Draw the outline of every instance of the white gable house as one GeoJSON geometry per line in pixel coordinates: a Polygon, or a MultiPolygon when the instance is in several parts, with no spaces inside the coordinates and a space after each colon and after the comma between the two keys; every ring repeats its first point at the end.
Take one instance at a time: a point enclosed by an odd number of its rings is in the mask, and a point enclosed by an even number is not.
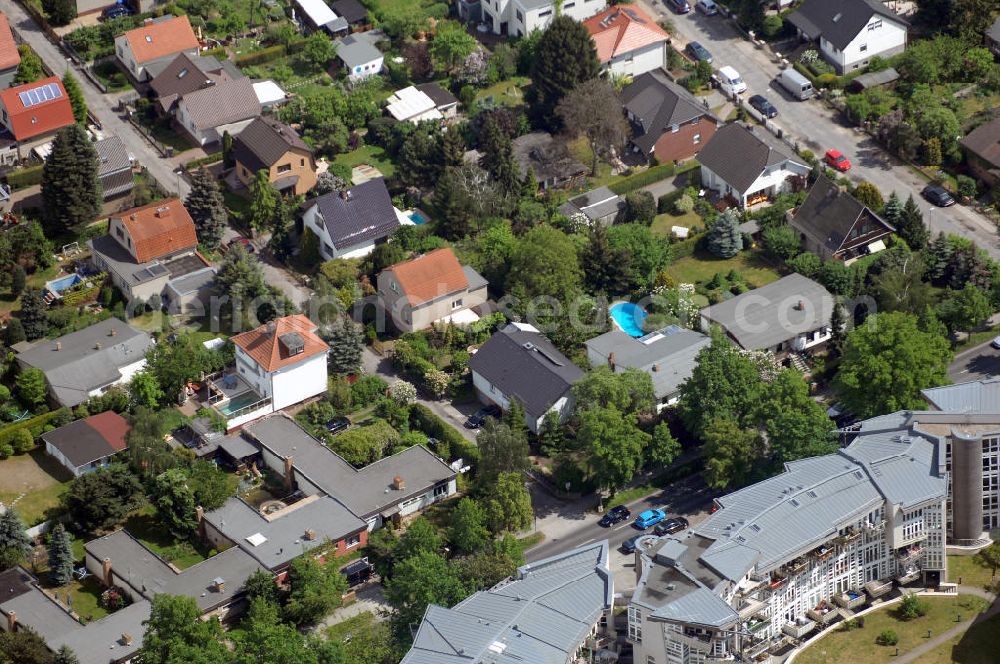
{"type": "Polygon", "coordinates": [[[877,0],[806,0],[799,9],[789,16],[789,20],[797,29],[802,39],[818,41],[820,53],[825,60],[834,66],[840,75],[867,66],[872,56],[889,57],[905,50],[908,23],[877,0]]]}
{"type": "Polygon", "coordinates": [[[411,223],[402,212],[395,208],[382,178],[378,178],[363,183],[343,192],[334,191],[311,200],[303,216],[305,228],[316,234],[319,240],[319,253],[324,260],[339,258],[358,258],[368,255],[374,248],[376,243],[387,238],[403,223],[411,223]]]}

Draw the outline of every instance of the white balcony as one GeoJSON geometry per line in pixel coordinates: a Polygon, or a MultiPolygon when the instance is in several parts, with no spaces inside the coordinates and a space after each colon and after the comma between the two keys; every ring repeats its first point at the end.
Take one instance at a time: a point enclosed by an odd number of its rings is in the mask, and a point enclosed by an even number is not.
{"type": "Polygon", "coordinates": [[[799,639],[812,631],[816,628],[816,623],[808,618],[799,618],[794,621],[786,623],[782,626],[782,631],[789,636],[799,639]]]}
{"type": "Polygon", "coordinates": [[[836,607],[823,600],[820,604],[807,612],[807,617],[822,625],[826,625],[832,622],[839,615],[839,611],[836,607]]]}
{"type": "Polygon", "coordinates": [[[858,608],[866,603],[867,599],[862,591],[856,590],[850,590],[845,593],[835,596],[834,601],[841,607],[851,610],[858,608]]]}
{"type": "Polygon", "coordinates": [[[880,597],[888,593],[892,588],[892,580],[874,580],[865,584],[865,592],[873,599],[880,597]]]}

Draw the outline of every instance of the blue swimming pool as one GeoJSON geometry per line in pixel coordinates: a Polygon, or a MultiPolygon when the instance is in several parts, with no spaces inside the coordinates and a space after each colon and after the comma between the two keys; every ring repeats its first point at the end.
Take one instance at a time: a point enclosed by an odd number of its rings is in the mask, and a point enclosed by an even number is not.
{"type": "Polygon", "coordinates": [[[75,273],[70,275],[46,282],[46,289],[55,295],[60,295],[65,290],[83,281],[82,277],[75,273]]]}
{"type": "Polygon", "coordinates": [[[609,313],[612,318],[624,332],[634,337],[640,337],[644,335],[643,324],[648,315],[647,312],[637,305],[629,302],[621,302],[614,305],[610,308],[609,313]]]}
{"type": "Polygon", "coordinates": [[[413,209],[406,213],[408,217],[412,220],[414,224],[421,225],[429,221],[428,217],[420,210],[413,209]]]}

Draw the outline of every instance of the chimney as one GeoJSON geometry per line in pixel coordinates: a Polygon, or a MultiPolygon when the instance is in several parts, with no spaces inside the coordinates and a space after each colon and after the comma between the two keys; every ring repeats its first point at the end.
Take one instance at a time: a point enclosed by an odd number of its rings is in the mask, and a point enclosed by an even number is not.
{"type": "Polygon", "coordinates": [[[204,537],[204,508],[199,504],[196,508],[196,519],[197,529],[200,535],[204,537]]]}
{"type": "Polygon", "coordinates": [[[293,483],[293,456],[287,456],[284,461],[284,476],[286,487],[291,490],[293,483]]]}
{"type": "Polygon", "coordinates": [[[803,300],[798,300],[797,304],[795,308],[800,311],[804,310],[804,304],[803,300]]]}
{"type": "Polygon", "coordinates": [[[133,642],[133,638],[130,634],[123,632],[120,641],[122,645],[127,646],[131,646],[133,642]]]}
{"type": "Polygon", "coordinates": [[[277,325],[276,321],[271,321],[266,324],[265,330],[265,334],[270,337],[275,335],[277,325]]]}
{"type": "Polygon", "coordinates": [[[306,541],[314,541],[317,535],[316,531],[313,529],[306,529],[303,536],[306,541]]]}
{"type": "Polygon", "coordinates": [[[96,350],[101,350],[102,346],[103,345],[99,342],[96,342],[94,348],[96,350]]]}
{"type": "Polygon", "coordinates": [[[392,488],[396,490],[401,490],[405,489],[405,479],[401,476],[398,475],[393,478],[392,488]]]}
{"type": "Polygon", "coordinates": [[[107,587],[111,587],[114,585],[113,580],[113,576],[112,563],[110,558],[104,558],[102,565],[102,571],[103,581],[107,587]]]}
{"type": "Polygon", "coordinates": [[[114,337],[117,335],[117,329],[113,327],[110,329],[109,336],[114,337]]]}
{"type": "Polygon", "coordinates": [[[8,625],[7,630],[9,632],[14,632],[16,628],[17,620],[17,616],[15,610],[10,610],[7,616],[8,625]]]}
{"type": "Polygon", "coordinates": [[[345,201],[346,201],[350,200],[351,196],[351,194],[350,190],[344,190],[340,192],[340,197],[345,201]]]}
{"type": "Polygon", "coordinates": [[[651,368],[652,372],[658,372],[659,370],[658,364],[653,364],[651,368]]]}
{"type": "Polygon", "coordinates": [[[224,592],[225,586],[225,581],[222,577],[218,577],[213,580],[213,589],[217,592],[221,593],[224,592]]]}
{"type": "Polygon", "coordinates": [[[56,341],[55,344],[55,349],[56,351],[60,351],[62,347],[61,341],[56,341]]]}
{"type": "Polygon", "coordinates": [[[608,355],[607,361],[610,369],[614,372],[615,366],[615,354],[612,350],[608,355]]]}

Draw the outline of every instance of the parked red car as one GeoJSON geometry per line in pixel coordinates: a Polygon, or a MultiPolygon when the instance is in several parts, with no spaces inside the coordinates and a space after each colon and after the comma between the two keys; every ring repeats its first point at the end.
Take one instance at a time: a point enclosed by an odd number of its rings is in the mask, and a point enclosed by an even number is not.
{"type": "Polygon", "coordinates": [[[847,172],[851,167],[851,163],[839,150],[830,149],[825,153],[824,160],[827,165],[840,172],[847,172]]]}

